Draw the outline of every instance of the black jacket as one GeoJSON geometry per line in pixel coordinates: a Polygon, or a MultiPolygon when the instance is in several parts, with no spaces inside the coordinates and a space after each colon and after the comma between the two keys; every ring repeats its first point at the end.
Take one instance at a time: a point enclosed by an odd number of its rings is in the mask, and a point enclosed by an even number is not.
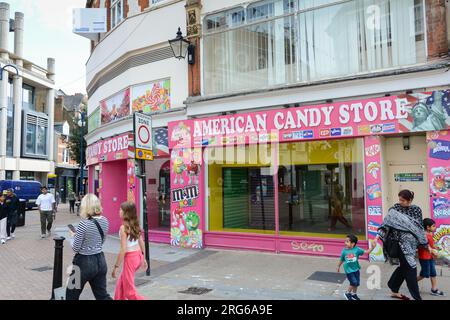
{"type": "Polygon", "coordinates": [[[8,210],[6,206],[6,204],[0,204],[0,220],[1,220],[8,217],[8,210]]]}
{"type": "Polygon", "coordinates": [[[11,214],[15,213],[18,209],[19,204],[19,200],[17,196],[14,194],[13,193],[12,197],[7,196],[6,199],[6,204],[8,211],[9,214],[11,214]]]}

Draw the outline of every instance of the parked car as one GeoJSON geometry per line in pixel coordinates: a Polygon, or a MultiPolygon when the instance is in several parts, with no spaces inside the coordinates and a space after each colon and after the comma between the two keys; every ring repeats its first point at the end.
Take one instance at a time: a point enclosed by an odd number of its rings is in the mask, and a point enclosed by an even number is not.
{"type": "Polygon", "coordinates": [[[0,180],[0,191],[2,192],[10,188],[12,188],[19,199],[24,199],[27,203],[27,209],[31,209],[37,206],[36,201],[41,192],[41,183],[37,181],[17,180],[0,180]]]}

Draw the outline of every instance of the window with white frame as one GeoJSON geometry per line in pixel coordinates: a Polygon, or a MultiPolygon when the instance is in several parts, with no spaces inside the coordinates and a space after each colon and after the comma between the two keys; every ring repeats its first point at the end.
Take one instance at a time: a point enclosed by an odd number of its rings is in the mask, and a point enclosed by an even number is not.
{"type": "Polygon", "coordinates": [[[64,149],[63,152],[63,163],[67,164],[68,162],[69,164],[69,151],[68,149],[64,149]]]}
{"type": "Polygon", "coordinates": [[[113,0],[111,3],[110,13],[111,15],[111,28],[113,28],[117,26],[124,18],[123,5],[123,0],[113,0]]]}
{"type": "Polygon", "coordinates": [[[204,20],[203,81],[204,94],[218,94],[271,87],[304,82],[311,82],[417,64],[426,61],[424,6],[424,0],[293,0],[264,0],[250,3],[247,7],[241,6],[206,16],[204,20]]]}

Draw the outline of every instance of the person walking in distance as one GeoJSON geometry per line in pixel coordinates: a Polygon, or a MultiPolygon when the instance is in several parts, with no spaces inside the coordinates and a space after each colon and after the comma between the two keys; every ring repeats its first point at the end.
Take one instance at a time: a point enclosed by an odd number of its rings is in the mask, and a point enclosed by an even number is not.
{"type": "Polygon", "coordinates": [[[10,189],[7,190],[6,200],[5,200],[8,213],[7,226],[7,240],[14,239],[15,237],[15,232],[18,216],[17,212],[19,204],[19,200],[17,196],[14,194],[14,190],[10,188],[10,189]]]}
{"type": "Polygon", "coordinates": [[[6,243],[7,233],[7,223],[8,211],[6,205],[6,199],[5,195],[1,194],[0,195],[0,240],[1,244],[5,244],[6,243]]]}
{"type": "Polygon", "coordinates": [[[53,194],[49,193],[47,187],[43,186],[41,189],[42,194],[38,198],[36,202],[39,208],[40,213],[41,229],[41,238],[47,237],[51,235],[51,231],[52,225],[56,211],[56,202],[53,194]]]}
{"type": "Polygon", "coordinates": [[[107,265],[103,250],[103,246],[109,227],[108,219],[102,215],[102,208],[99,199],[93,194],[88,194],[81,200],[80,212],[81,220],[76,229],[69,230],[71,244],[75,255],[72,262],[73,266],[66,292],[66,300],[78,300],[85,286],[88,281],[96,300],[113,300],[107,291],[107,265]]]}
{"type": "Polygon", "coordinates": [[[75,206],[76,196],[74,192],[72,191],[71,191],[68,196],[68,199],[70,207],[69,212],[71,213],[75,213],[75,206]]]}
{"type": "Polygon", "coordinates": [[[143,253],[145,249],[144,243],[142,239],[142,234],[136,212],[136,207],[134,203],[130,202],[125,202],[121,204],[120,211],[120,216],[122,220],[122,224],[119,232],[121,245],[119,254],[117,258],[116,263],[112,272],[112,277],[116,278],[118,269],[123,261],[123,269],[116,285],[114,300],[145,300],[145,298],[137,294],[134,282],[135,282],[135,273],[140,267],[147,269],[147,262],[145,261],[143,253]]]}

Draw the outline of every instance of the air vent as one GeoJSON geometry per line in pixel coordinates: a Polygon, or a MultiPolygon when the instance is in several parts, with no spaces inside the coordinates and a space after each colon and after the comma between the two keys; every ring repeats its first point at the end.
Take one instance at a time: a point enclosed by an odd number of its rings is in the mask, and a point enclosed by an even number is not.
{"type": "Polygon", "coordinates": [[[48,119],[40,118],[38,118],[38,125],[42,127],[48,127],[48,119]]]}
{"type": "Polygon", "coordinates": [[[28,114],[27,115],[26,122],[30,124],[37,125],[37,116],[32,115],[28,114]]]}

